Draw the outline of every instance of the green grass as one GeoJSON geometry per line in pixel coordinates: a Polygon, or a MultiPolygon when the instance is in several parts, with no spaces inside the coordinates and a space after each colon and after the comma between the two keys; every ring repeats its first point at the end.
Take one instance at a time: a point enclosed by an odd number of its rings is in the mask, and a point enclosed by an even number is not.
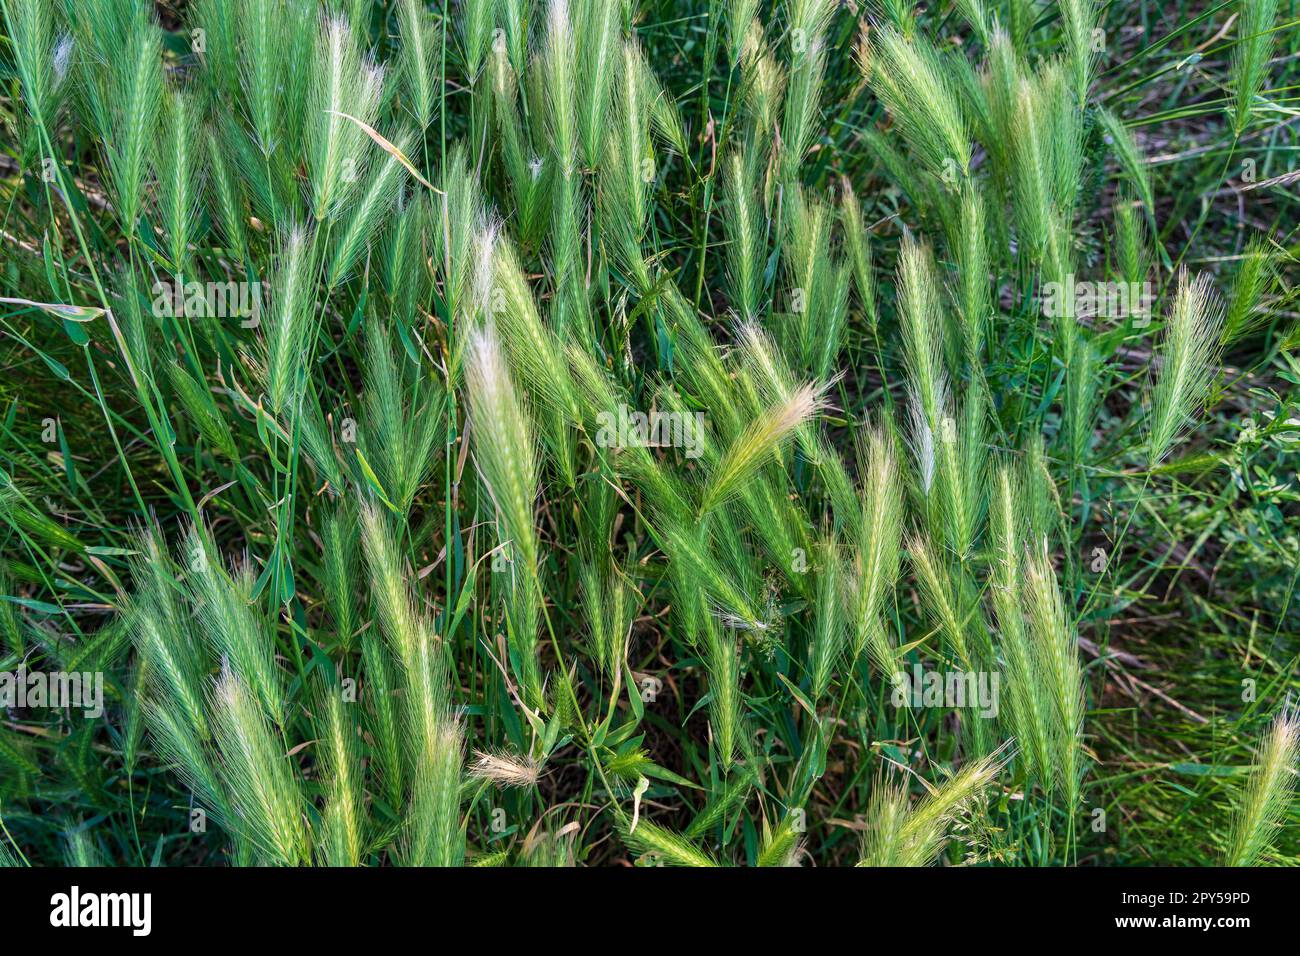
{"type": "Polygon", "coordinates": [[[1295,800],[1300,428],[1296,266],[1299,10],[1294,0],[1200,3],[880,2],[852,11],[829,0],[701,2],[332,0],[321,5],[275,0],[0,0],[0,250],[0,671],[102,673],[105,708],[10,706],[0,718],[0,861],[17,865],[984,865],[1287,864],[1300,860],[1295,800]],[[996,679],[992,708],[952,696],[996,679]],[[909,684],[918,671],[934,675],[937,695],[909,684]]]}

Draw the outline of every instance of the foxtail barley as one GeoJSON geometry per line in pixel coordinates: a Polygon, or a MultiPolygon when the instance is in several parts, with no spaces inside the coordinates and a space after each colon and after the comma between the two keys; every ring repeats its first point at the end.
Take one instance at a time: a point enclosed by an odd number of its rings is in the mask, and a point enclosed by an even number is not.
{"type": "Polygon", "coordinates": [[[1300,717],[1294,709],[1284,709],[1276,718],[1261,740],[1257,752],[1257,762],[1250,775],[1238,807],[1225,860],[1227,866],[1255,866],[1266,853],[1281,827],[1295,786],[1295,777],[1300,756],[1300,717]]]}
{"type": "Polygon", "coordinates": [[[1279,6],[1277,0],[1244,0],[1239,5],[1239,18],[1237,22],[1237,42],[1234,48],[1231,67],[1232,110],[1235,135],[1240,137],[1250,121],[1267,74],[1268,63],[1274,44],[1273,29],[1279,6]]]}
{"type": "Polygon", "coordinates": [[[541,704],[541,680],[536,648],[539,607],[539,551],[534,518],[534,503],[537,493],[537,454],[531,424],[519,399],[494,331],[490,328],[473,333],[469,346],[467,381],[476,445],[476,462],[500,523],[502,542],[507,544],[511,562],[509,599],[511,623],[510,638],[528,700],[533,707],[541,704]]]}
{"type": "Polygon", "coordinates": [[[1205,273],[1192,280],[1185,271],[1179,275],[1177,289],[1167,317],[1159,352],[1161,368],[1155,384],[1150,391],[1149,460],[1153,466],[1161,461],[1185,429],[1202,402],[1215,364],[1219,346],[1223,315],[1222,306],[1212,289],[1210,277],[1205,273]]]}
{"type": "Polygon", "coordinates": [[[928,786],[929,793],[914,807],[910,807],[907,792],[903,785],[878,782],[868,812],[860,866],[893,866],[916,867],[931,864],[948,838],[950,829],[963,813],[971,810],[1000,771],[1005,755],[999,753],[968,764],[949,780],[937,786],[928,786]]]}

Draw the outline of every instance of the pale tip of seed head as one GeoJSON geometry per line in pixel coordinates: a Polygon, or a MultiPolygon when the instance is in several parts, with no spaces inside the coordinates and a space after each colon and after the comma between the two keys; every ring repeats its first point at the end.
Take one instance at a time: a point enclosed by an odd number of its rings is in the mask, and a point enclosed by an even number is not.
{"type": "Polygon", "coordinates": [[[475,758],[469,769],[470,775],[490,781],[500,786],[517,787],[530,787],[536,784],[541,769],[531,756],[514,754],[503,750],[489,751],[475,750],[474,754],[475,758]]]}

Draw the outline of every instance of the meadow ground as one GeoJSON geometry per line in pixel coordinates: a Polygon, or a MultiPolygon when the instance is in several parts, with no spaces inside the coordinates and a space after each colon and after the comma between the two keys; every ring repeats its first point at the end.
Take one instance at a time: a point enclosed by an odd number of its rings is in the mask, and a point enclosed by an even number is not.
{"type": "Polygon", "coordinates": [[[0,0],[0,864],[43,865],[1288,865],[1300,859],[1296,800],[1300,548],[1297,278],[1300,10],[1295,0],[1223,2],[702,0],[328,0],[0,0]]]}

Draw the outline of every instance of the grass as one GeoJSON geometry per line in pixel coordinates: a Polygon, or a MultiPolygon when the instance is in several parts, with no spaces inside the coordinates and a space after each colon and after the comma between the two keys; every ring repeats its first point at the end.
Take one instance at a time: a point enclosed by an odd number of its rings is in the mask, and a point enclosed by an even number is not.
{"type": "Polygon", "coordinates": [[[969,865],[1294,864],[1300,857],[1296,807],[1297,421],[1295,114],[1300,11],[1292,0],[1198,3],[884,2],[853,11],[827,0],[701,2],[265,0],[1,0],[0,672],[103,674],[104,708],[8,703],[0,728],[0,862],[15,865],[969,865]]]}

